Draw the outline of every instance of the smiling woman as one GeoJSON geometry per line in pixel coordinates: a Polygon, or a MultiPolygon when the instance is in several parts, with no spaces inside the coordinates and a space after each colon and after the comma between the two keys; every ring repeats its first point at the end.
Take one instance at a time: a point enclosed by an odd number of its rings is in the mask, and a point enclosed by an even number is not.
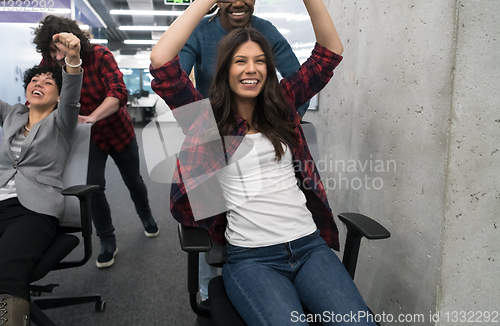
{"type": "MultiPolygon", "coordinates": [[[[214,78],[210,90],[210,102],[213,112],[204,112],[189,121],[178,119],[184,129],[189,131],[179,157],[171,188],[171,214],[182,224],[208,228],[214,241],[221,243],[227,241],[229,257],[222,274],[228,297],[248,325],[289,325],[290,311],[302,311],[299,296],[307,299],[309,310],[320,314],[324,309],[344,312],[368,311],[352,280],[329,247],[338,249],[338,235],[323,185],[291,182],[289,187],[270,187],[281,180],[295,180],[295,176],[308,180],[321,180],[315,167],[295,172],[292,161],[304,162],[312,160],[300,124],[300,117],[296,109],[322,89],[332,77],[334,68],[340,63],[343,47],[329,14],[321,0],[304,0],[312,22],[317,42],[311,57],[293,74],[278,82],[272,50],[262,33],[246,26],[253,11],[254,0],[227,0],[218,2],[221,25],[229,24],[231,32],[220,41],[214,78]],[[215,119],[219,135],[223,138],[224,160],[208,146],[199,145],[199,140],[204,139],[206,122],[211,120],[211,113],[215,119]],[[225,200],[226,212],[199,220],[203,213],[197,210],[204,205],[193,201],[190,192],[206,194],[214,206],[225,200]],[[251,142],[258,153],[257,164],[253,164],[247,155],[240,155],[240,149],[251,142]],[[248,200],[247,191],[257,184],[268,184],[248,200]],[[296,261],[297,266],[290,270],[289,259],[296,261]],[[332,298],[348,299],[348,306],[332,298]],[[215,180],[219,186],[211,188],[209,180],[215,180]],[[225,170],[226,165],[239,167],[225,170]]],[[[166,102],[177,117],[181,118],[185,110],[181,106],[203,99],[202,93],[196,90],[181,67],[177,55],[203,16],[214,4],[216,0],[196,0],[171,26],[160,39],[151,53],[153,88],[166,102]]]]}
{"type": "MultiPolygon", "coordinates": [[[[187,134],[179,156],[170,194],[172,215],[181,224],[206,228],[215,242],[222,243],[227,242],[228,259],[223,268],[222,276],[228,297],[247,325],[289,325],[291,312],[303,313],[301,300],[314,315],[333,310],[343,315],[368,310],[355,285],[340,261],[330,248],[338,249],[338,232],[321,182],[315,163],[296,172],[294,163],[313,162],[301,126],[297,108],[317,93],[329,82],[335,68],[342,59],[343,46],[322,0],[303,0],[311,19],[317,42],[309,59],[294,73],[278,82],[272,51],[263,34],[252,28],[244,27],[252,13],[254,0],[227,0],[218,2],[221,20],[232,26],[232,31],[219,42],[215,73],[210,90],[211,110],[201,111],[193,103],[203,99],[203,95],[194,87],[181,67],[178,54],[203,16],[214,4],[216,0],[196,0],[172,25],[159,40],[151,54],[153,82],[152,87],[166,102],[187,134]],[[221,137],[221,147],[205,143],[207,130],[215,130],[212,135],[221,137]],[[203,215],[213,207],[224,207],[227,211],[210,216],[203,215]],[[185,118],[193,107],[198,116],[185,118]],[[285,187],[276,186],[287,180],[285,187]],[[251,143],[252,151],[244,148],[251,143]],[[209,124],[213,119],[217,128],[209,124]],[[255,155],[243,154],[254,151],[255,155]]],[[[374,325],[368,321],[358,325],[374,325]]]]}
{"type": "Polygon", "coordinates": [[[266,56],[258,44],[250,41],[248,41],[240,46],[234,53],[232,60],[233,61],[229,73],[229,85],[235,94],[235,98],[239,101],[245,101],[245,99],[255,99],[260,92],[266,80],[267,75],[266,56]]]}
{"type": "MultiPolygon", "coordinates": [[[[3,129],[4,136],[0,144],[0,306],[0,324],[9,326],[29,324],[29,295],[27,289],[32,267],[40,258],[55,236],[59,220],[64,210],[64,200],[61,194],[62,186],[62,175],[70,148],[71,139],[77,124],[82,80],[82,71],[78,64],[62,68],[58,66],[54,67],[36,66],[26,71],[24,78],[26,96],[29,102],[27,106],[21,103],[10,105],[0,100],[0,125],[3,129]]],[[[67,56],[69,62],[79,62],[80,40],[71,33],[61,33],[53,36],[59,50],[67,56]]]]}
{"type": "MultiPolygon", "coordinates": [[[[62,84],[61,69],[59,66],[51,67],[43,67],[35,66],[24,73],[24,85],[26,92],[26,96],[29,106],[33,113],[38,112],[41,114],[54,110],[59,100],[59,96],[62,84]]],[[[30,120],[26,123],[29,124],[30,120]]]]}

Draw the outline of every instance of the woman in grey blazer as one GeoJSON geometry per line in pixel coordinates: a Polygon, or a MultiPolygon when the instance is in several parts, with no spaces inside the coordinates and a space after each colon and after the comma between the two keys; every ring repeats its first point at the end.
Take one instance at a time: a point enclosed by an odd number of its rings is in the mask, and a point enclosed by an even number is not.
{"type": "Polygon", "coordinates": [[[64,200],[61,194],[62,186],[61,178],[70,149],[71,139],[77,124],[83,71],[81,67],[80,50],[80,40],[71,33],[55,34],[53,39],[58,49],[66,53],[66,67],[44,67],[35,66],[25,72],[24,80],[28,105],[20,104],[10,105],[0,100],[0,123],[3,135],[0,145],[0,325],[29,325],[29,295],[27,289],[32,268],[52,241],[64,210],[64,200]]]}

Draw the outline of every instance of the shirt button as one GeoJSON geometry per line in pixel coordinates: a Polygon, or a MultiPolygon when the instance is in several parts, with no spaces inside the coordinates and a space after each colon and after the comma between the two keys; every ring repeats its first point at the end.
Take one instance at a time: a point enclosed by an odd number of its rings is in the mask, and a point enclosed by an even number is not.
{"type": "Polygon", "coordinates": [[[18,165],[16,164],[14,164],[13,167],[15,169],[17,169],[18,165]]]}

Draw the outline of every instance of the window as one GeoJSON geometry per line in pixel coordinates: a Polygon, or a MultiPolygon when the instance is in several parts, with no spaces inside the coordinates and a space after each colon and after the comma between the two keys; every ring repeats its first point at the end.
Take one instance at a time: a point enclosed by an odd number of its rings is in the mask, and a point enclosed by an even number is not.
{"type": "Polygon", "coordinates": [[[137,98],[148,97],[150,93],[153,93],[151,86],[152,77],[147,69],[126,68],[124,69],[120,69],[124,76],[123,77],[126,87],[130,96],[137,98]]]}

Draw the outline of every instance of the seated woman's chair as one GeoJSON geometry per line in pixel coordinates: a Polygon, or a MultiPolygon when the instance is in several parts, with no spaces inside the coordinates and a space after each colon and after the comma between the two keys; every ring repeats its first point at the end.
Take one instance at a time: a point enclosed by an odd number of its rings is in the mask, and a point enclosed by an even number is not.
{"type": "Polygon", "coordinates": [[[97,311],[104,311],[105,303],[98,294],[72,297],[40,297],[41,293],[51,293],[56,284],[42,286],[33,284],[41,279],[52,270],[56,270],[82,266],[89,260],[92,254],[92,246],[91,237],[92,231],[90,201],[91,194],[98,186],[86,184],[91,124],[79,124],[76,129],[72,141],[72,145],[63,176],[63,184],[65,188],[62,192],[65,197],[65,213],[63,218],[60,222],[60,226],[56,237],[41,259],[34,267],[31,277],[29,289],[31,293],[30,309],[31,319],[38,326],[56,326],[41,310],[85,303],[94,302],[97,311]],[[84,257],[76,261],[62,261],[65,257],[77,247],[80,241],[78,233],[82,236],[84,247],[84,257]],[[68,196],[76,196],[74,198],[68,196]]]}
{"type": "MultiPolygon", "coordinates": [[[[190,227],[179,224],[178,232],[182,250],[188,253],[188,291],[192,310],[198,315],[211,318],[212,326],[242,326],[246,325],[229,300],[226,294],[222,278],[219,276],[211,280],[209,286],[210,307],[201,306],[197,301],[197,294],[199,290],[198,276],[199,264],[199,252],[206,252],[206,259],[209,264],[216,267],[222,267],[226,259],[225,246],[213,245],[207,230],[199,228],[190,227]]],[[[371,240],[389,238],[390,234],[388,230],[369,217],[356,213],[344,213],[339,215],[339,219],[347,226],[347,236],[344,248],[343,263],[350,275],[354,279],[361,239],[364,237],[371,240]]],[[[319,158],[319,149],[315,130],[313,124],[306,122],[301,123],[312,155],[316,162],[319,158]]]]}

